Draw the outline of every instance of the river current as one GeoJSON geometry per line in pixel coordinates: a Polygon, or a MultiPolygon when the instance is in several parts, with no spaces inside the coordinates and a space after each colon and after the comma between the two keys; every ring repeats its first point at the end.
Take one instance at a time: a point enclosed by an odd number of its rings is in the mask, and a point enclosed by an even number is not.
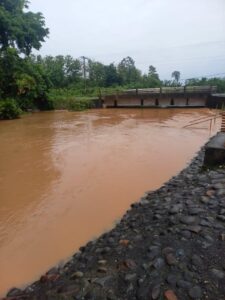
{"type": "Polygon", "coordinates": [[[4,294],[8,289],[14,286],[20,287],[33,281],[55,264],[65,261],[82,245],[109,229],[120,219],[131,203],[136,201],[148,190],[156,189],[186,166],[189,161],[200,148],[219,128],[219,120],[211,129],[208,122],[185,128],[191,121],[213,115],[215,112],[205,109],[104,109],[85,112],[46,112],[27,115],[18,120],[0,122],[0,295],[4,294]]]}

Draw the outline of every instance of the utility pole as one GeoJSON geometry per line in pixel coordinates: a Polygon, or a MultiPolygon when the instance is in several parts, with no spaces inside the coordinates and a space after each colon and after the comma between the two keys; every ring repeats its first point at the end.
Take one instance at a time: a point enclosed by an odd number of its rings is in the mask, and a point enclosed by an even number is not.
{"type": "Polygon", "coordinates": [[[84,56],[81,56],[81,57],[83,60],[83,70],[84,84],[84,91],[86,95],[87,89],[87,85],[86,70],[86,60],[88,60],[88,58],[84,56]]]}

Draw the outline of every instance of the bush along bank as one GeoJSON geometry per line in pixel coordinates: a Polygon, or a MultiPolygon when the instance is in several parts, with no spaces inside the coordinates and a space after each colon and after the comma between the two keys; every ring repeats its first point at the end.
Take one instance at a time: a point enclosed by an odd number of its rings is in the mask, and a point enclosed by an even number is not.
{"type": "Polygon", "coordinates": [[[22,111],[15,100],[11,99],[7,99],[5,100],[0,100],[0,120],[7,120],[19,118],[22,113],[22,111]]]}
{"type": "Polygon", "coordinates": [[[8,294],[6,299],[82,299],[115,300],[144,300],[149,299],[184,300],[195,299],[224,300],[225,292],[225,168],[223,167],[213,170],[203,170],[202,166],[204,155],[204,147],[189,166],[159,189],[153,192],[149,192],[137,203],[133,204],[116,227],[96,240],[90,242],[73,256],[71,260],[62,267],[57,267],[52,269],[44,275],[35,283],[24,290],[12,289],[8,294]]]}

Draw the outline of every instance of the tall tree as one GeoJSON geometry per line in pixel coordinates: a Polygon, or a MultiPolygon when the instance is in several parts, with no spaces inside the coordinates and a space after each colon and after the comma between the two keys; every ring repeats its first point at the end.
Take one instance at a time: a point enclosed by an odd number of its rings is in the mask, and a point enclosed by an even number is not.
{"type": "Polygon", "coordinates": [[[123,85],[124,84],[129,84],[133,83],[138,82],[141,76],[141,72],[135,67],[135,61],[129,56],[128,56],[121,61],[118,66],[118,72],[120,77],[121,77],[123,85]]]}
{"type": "Polygon", "coordinates": [[[32,48],[39,50],[44,39],[48,36],[49,30],[45,26],[45,21],[43,15],[40,13],[34,13],[29,11],[25,11],[25,9],[28,9],[28,0],[1,0],[0,3],[0,49],[3,50],[7,49],[9,47],[17,48],[19,52],[28,55],[31,53],[32,48]]]}
{"type": "Polygon", "coordinates": [[[172,79],[173,77],[175,82],[177,85],[179,82],[181,73],[178,71],[174,71],[171,75],[172,79]]]}
{"type": "Polygon", "coordinates": [[[149,69],[148,76],[152,78],[154,78],[158,80],[159,80],[159,76],[157,72],[155,67],[151,65],[150,64],[149,69]]]}
{"type": "Polygon", "coordinates": [[[112,62],[110,65],[106,66],[104,66],[105,72],[105,80],[104,84],[106,87],[120,85],[121,83],[121,79],[117,71],[116,67],[112,62]]]}
{"type": "Polygon", "coordinates": [[[104,86],[105,78],[105,68],[104,64],[89,59],[88,62],[89,79],[90,83],[92,86],[96,86],[100,87],[104,86]]]}
{"type": "Polygon", "coordinates": [[[152,88],[161,86],[161,82],[159,78],[159,76],[157,72],[155,67],[151,65],[149,66],[148,79],[148,87],[152,87],[152,88]]]}

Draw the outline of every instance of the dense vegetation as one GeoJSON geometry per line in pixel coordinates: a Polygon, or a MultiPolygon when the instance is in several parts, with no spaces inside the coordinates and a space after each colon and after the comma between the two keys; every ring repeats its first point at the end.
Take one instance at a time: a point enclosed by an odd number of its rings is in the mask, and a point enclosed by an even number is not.
{"type": "MultiPolygon", "coordinates": [[[[48,56],[44,57],[31,55],[32,49],[39,50],[46,37],[48,37],[49,30],[45,26],[44,18],[41,13],[33,13],[28,10],[28,1],[24,0],[0,0],[0,119],[9,119],[18,117],[22,111],[26,111],[30,109],[39,109],[43,110],[52,109],[63,109],[80,110],[91,107],[93,104],[92,99],[102,93],[109,93],[128,88],[147,88],[164,86],[174,86],[181,85],[180,80],[180,71],[174,71],[171,76],[172,80],[161,81],[155,67],[150,64],[148,74],[143,74],[136,68],[134,60],[129,56],[125,58],[117,65],[113,63],[108,65],[83,57],[78,59],[70,56],[48,56]]],[[[193,85],[217,85],[220,92],[225,92],[225,79],[212,78],[214,79],[201,78],[203,79],[190,79],[184,84],[193,85]]]]}

